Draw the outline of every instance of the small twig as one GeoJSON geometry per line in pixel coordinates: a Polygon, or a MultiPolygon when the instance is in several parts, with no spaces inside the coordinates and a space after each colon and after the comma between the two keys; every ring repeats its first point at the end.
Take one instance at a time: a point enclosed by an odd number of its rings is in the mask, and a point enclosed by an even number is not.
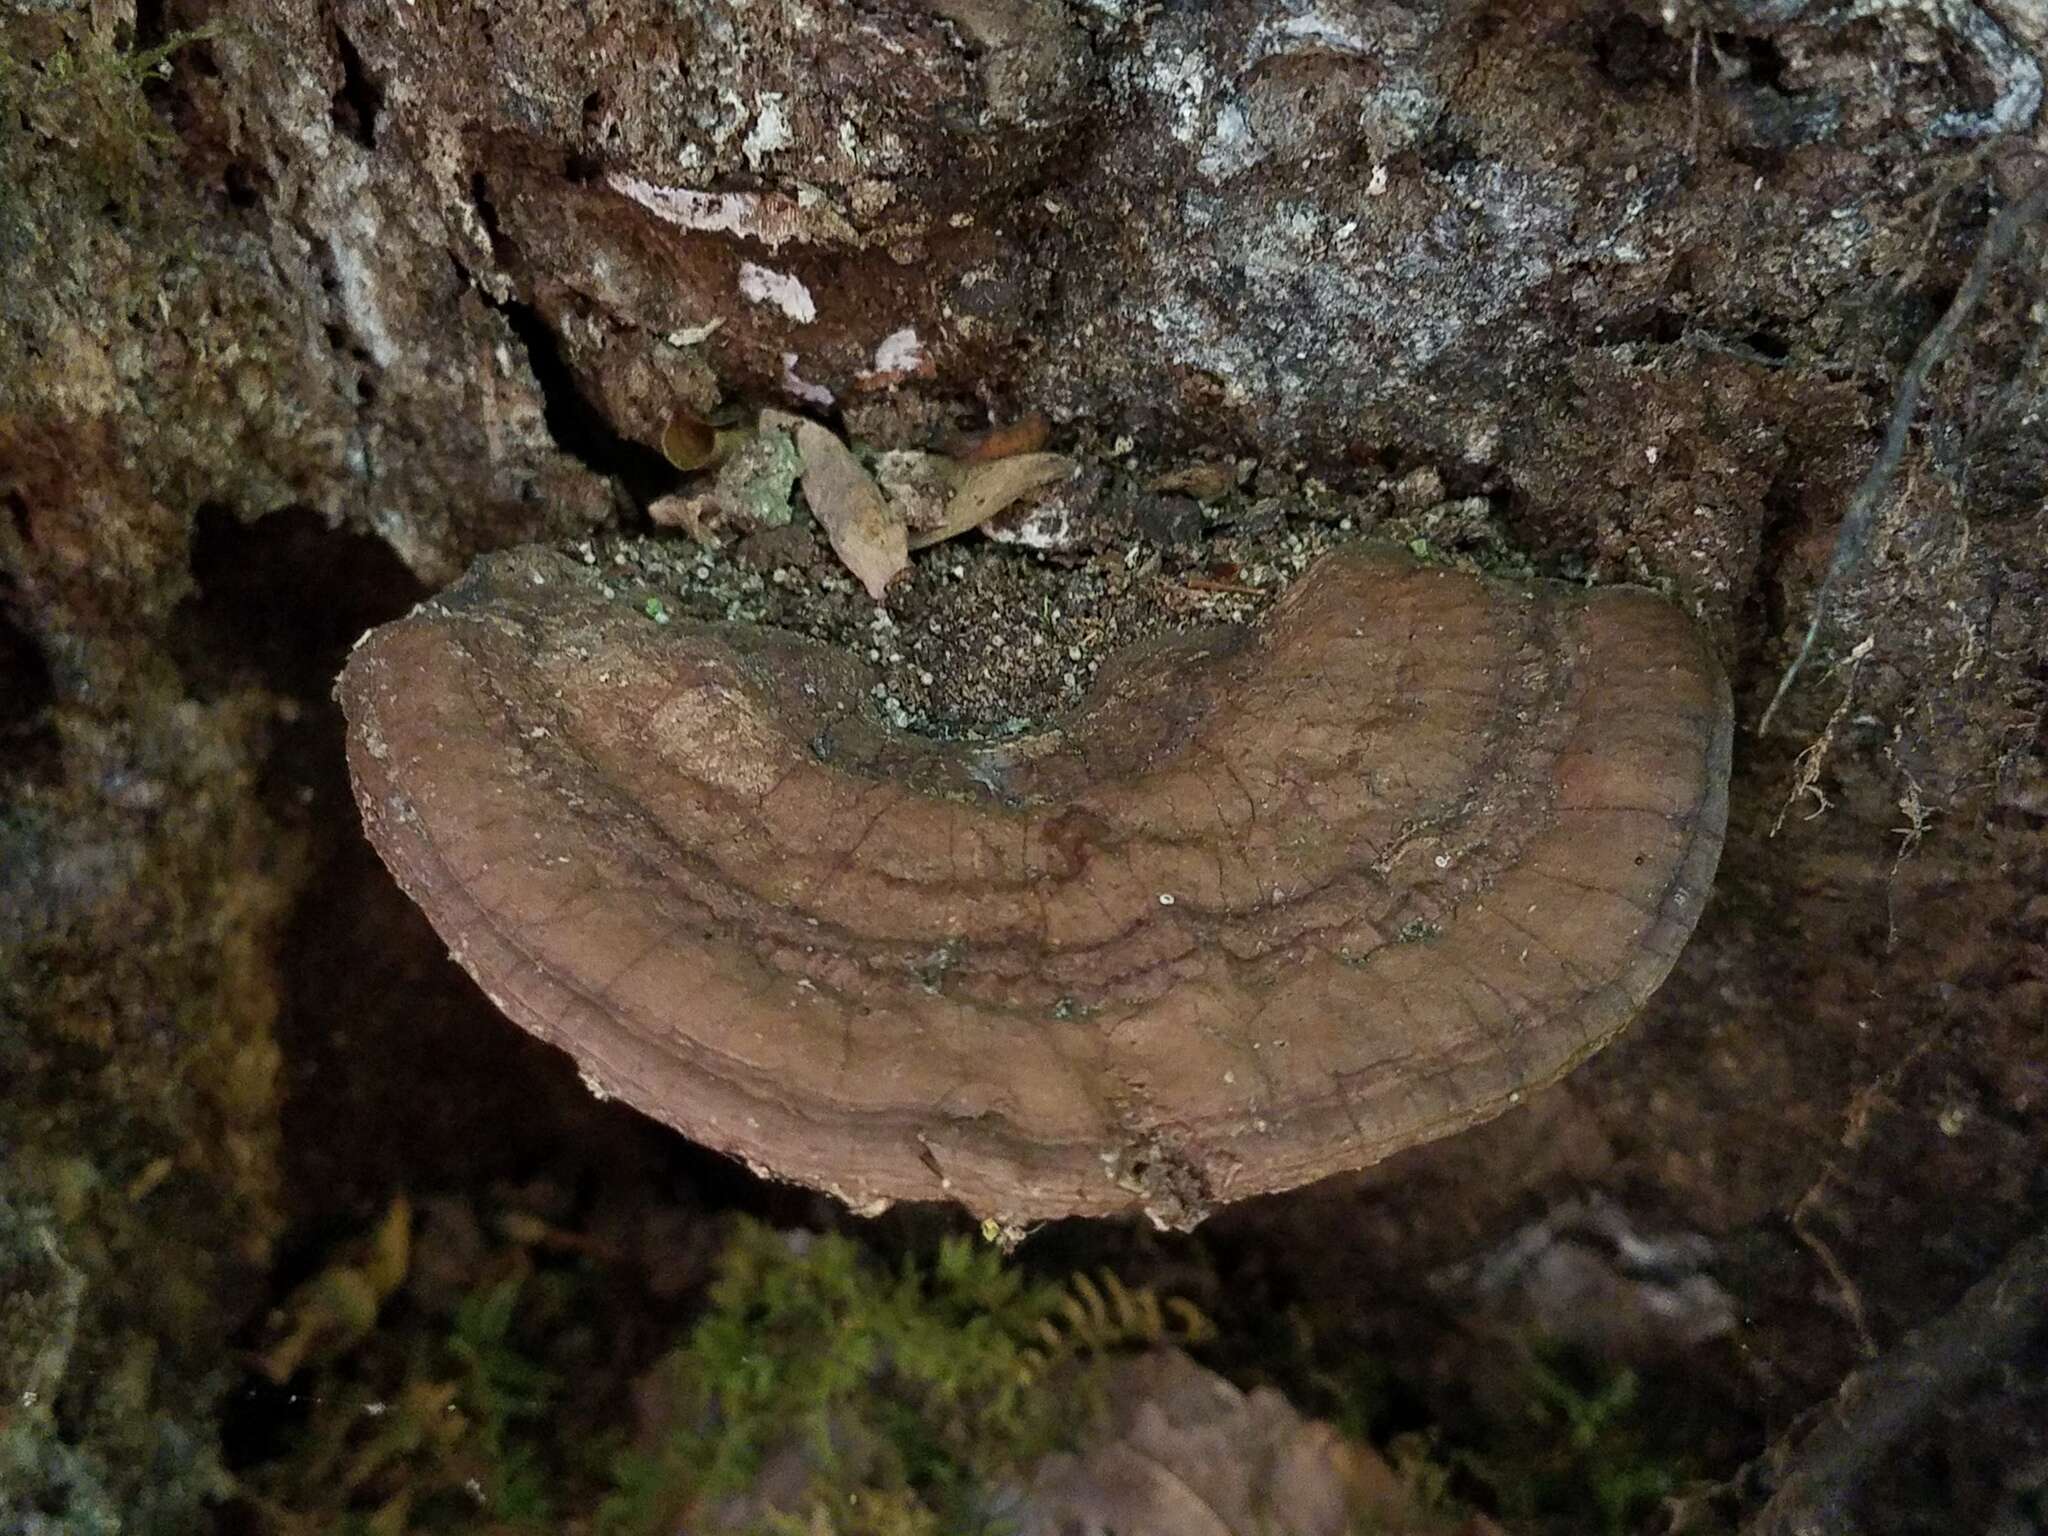
{"type": "Polygon", "coordinates": [[[1813,614],[1799,649],[1756,727],[1759,735],[1767,731],[1776,712],[1804,666],[1820,632],[1833,591],[1860,562],[1867,548],[1879,506],[1902,459],[1923,386],[1934,368],[1950,353],[1989,285],[1992,275],[2026,226],[2048,210],[2048,177],[2044,177],[2026,196],[2003,209],[1988,230],[1969,271],[1942,319],[1920,344],[1899,383],[1881,451],[1857,486],[1841,525],[1830,565],[1813,600],[1813,614]]]}
{"type": "Polygon", "coordinates": [[[46,1229],[37,1230],[33,1238],[56,1277],[55,1291],[57,1302],[55,1316],[40,1345],[30,1361],[23,1384],[14,1389],[21,1408],[40,1407],[45,1415],[53,1413],[56,1396],[70,1366],[86,1286],[85,1275],[65,1258],[52,1234],[46,1229]]]}
{"type": "MultiPolygon", "coordinates": [[[[1822,1199],[1840,1176],[1839,1165],[1831,1158],[1792,1209],[1789,1222],[1794,1233],[1830,1275],[1857,1337],[1859,1350],[1866,1359],[1875,1359],[1879,1353],[1864,1310],[1860,1292],[1832,1249],[1808,1224],[1810,1214],[1819,1209],[1822,1199]]],[[[1908,1070],[1942,1038],[1940,1033],[1931,1031],[1922,1035],[1904,1056],[1853,1093],[1844,1115],[1844,1128],[1838,1144],[1843,1152],[1854,1156],[1867,1141],[1877,1109],[1890,1104],[1891,1096],[1908,1070]]]]}
{"type": "Polygon", "coordinates": [[[2023,1240],[1949,1312],[1866,1369],[1853,1373],[1840,1387],[1830,1413],[1798,1449],[1764,1509],[1746,1529],[1746,1536],[1794,1536],[1848,1530],[1850,1507],[1871,1472],[1943,1403],[2010,1359],[2032,1333],[2048,1321],[2048,1231],[2023,1240]]]}
{"type": "Polygon", "coordinates": [[[1773,839],[1781,829],[1792,809],[1802,798],[1810,796],[1816,805],[1805,819],[1812,820],[1824,814],[1833,805],[1820,785],[1821,775],[1839,729],[1847,717],[1855,692],[1856,677],[1862,663],[1875,648],[1875,636],[1866,636],[1851,652],[1846,662],[1847,670],[1843,696],[1818,737],[1800,752],[1794,763],[1794,782],[1768,834],[1773,839]]]}
{"type": "Polygon", "coordinates": [[[1928,809],[1917,781],[1889,749],[1888,754],[1906,786],[1897,796],[1895,802],[1906,823],[1891,830],[1902,839],[1886,881],[1887,921],[1887,951],[1896,948],[1899,936],[1896,915],[1896,884],[1901,868],[1920,846],[1932,821],[1932,812],[1928,809]]]}
{"type": "Polygon", "coordinates": [[[1257,597],[1264,597],[1272,595],[1263,588],[1210,578],[1196,576],[1185,578],[1183,587],[1195,592],[1257,597]]]}
{"type": "Polygon", "coordinates": [[[1996,144],[1979,145],[1938,171],[1933,187],[1909,200],[1908,207],[1914,202],[1932,202],[1923,220],[1921,236],[1911,263],[1894,278],[1889,288],[1889,297],[1895,300],[1917,285],[1926,267],[1951,198],[1965,186],[1979,177],[1996,144]]]}
{"type": "Polygon", "coordinates": [[[1689,72],[1690,126],[1688,141],[1687,158],[1693,165],[1698,163],[1702,121],[1702,102],[1699,80],[1701,53],[1705,34],[1703,28],[1694,27],[1691,43],[1689,72]]]}
{"type": "Polygon", "coordinates": [[[1866,1360],[1876,1359],[1879,1352],[1868,1323],[1860,1292],[1832,1249],[1809,1224],[1809,1212],[1815,1206],[1834,1169],[1830,1164],[1821,1179],[1816,1182],[1793,1210],[1790,1221],[1794,1234],[1822,1266],[1832,1281],[1857,1338],[1859,1351],[1866,1360]]]}
{"type": "MultiPolygon", "coordinates": [[[[2020,397],[2029,390],[2037,388],[2044,350],[2048,350],[2048,323],[2035,324],[2033,333],[2019,362],[1990,404],[1967,432],[1958,454],[1966,478],[1969,466],[1982,446],[1988,434],[2013,413],[2020,397]]],[[[1967,494],[1968,484],[1965,477],[1957,489],[1959,497],[1967,494]]],[[[2048,307],[2048,294],[2035,302],[2048,307]]]]}
{"type": "MultiPolygon", "coordinates": [[[[1921,1058],[1938,1045],[1946,1044],[1953,1029],[1937,1029],[1924,1032],[1909,1050],[1889,1067],[1854,1093],[1844,1113],[1844,1128],[1838,1144],[1845,1153],[1858,1154],[1868,1142],[1878,1110],[1898,1107],[1892,1098],[1906,1074],[1921,1058]]],[[[1821,1180],[1802,1200],[1816,1198],[1821,1180]]],[[[1827,1174],[1834,1172],[1831,1164],[1827,1174]]]]}

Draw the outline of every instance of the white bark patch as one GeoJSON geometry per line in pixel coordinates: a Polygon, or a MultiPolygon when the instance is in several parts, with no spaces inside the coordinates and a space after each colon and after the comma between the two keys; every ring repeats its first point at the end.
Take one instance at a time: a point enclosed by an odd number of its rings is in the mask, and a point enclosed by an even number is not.
{"type": "Polygon", "coordinates": [[[781,93],[767,92],[757,98],[758,116],[742,143],[742,151],[750,167],[758,170],[767,156],[790,145],[793,140],[781,93]]]}
{"type": "Polygon", "coordinates": [[[822,406],[831,406],[835,401],[835,396],[829,388],[802,379],[796,372],[797,354],[789,352],[782,354],[783,373],[781,385],[792,397],[822,406]]]}
{"type": "Polygon", "coordinates": [[[1314,11],[1291,17],[1272,30],[1291,44],[1307,44],[1327,50],[1368,57],[1372,51],[1371,43],[1354,29],[1314,11]]]}
{"type": "Polygon", "coordinates": [[[811,294],[799,278],[744,261],[739,268],[738,284],[742,295],[753,302],[771,304],[799,324],[808,324],[816,318],[816,306],[811,294]]]}
{"type": "Polygon", "coordinates": [[[786,243],[840,238],[852,232],[829,208],[807,210],[786,196],[745,192],[714,194],[683,187],[665,186],[615,171],[607,176],[607,185],[669,224],[695,232],[737,235],[760,241],[774,251],[786,243]]]}
{"type": "Polygon", "coordinates": [[[753,235],[757,230],[761,198],[755,193],[713,194],[686,188],[664,187],[616,171],[607,176],[607,185],[671,223],[695,231],[753,235]]]}
{"type": "Polygon", "coordinates": [[[900,378],[917,374],[929,364],[928,354],[913,327],[904,327],[885,337],[877,347],[872,366],[865,378],[900,378]]]}
{"type": "Polygon", "coordinates": [[[385,318],[376,276],[380,268],[374,257],[382,239],[379,221],[369,201],[358,199],[331,238],[332,263],[342,307],[351,327],[377,366],[389,369],[397,358],[400,349],[385,318]]]}

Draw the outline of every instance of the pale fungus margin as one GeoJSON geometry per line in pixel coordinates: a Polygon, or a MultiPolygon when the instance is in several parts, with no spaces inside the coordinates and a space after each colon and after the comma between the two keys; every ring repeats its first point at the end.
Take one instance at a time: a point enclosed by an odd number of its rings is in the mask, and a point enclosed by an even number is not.
{"type": "Polygon", "coordinates": [[[1660,985],[1699,918],[1723,841],[1731,731],[1729,690],[1704,640],[1681,612],[1647,592],[1487,579],[1357,547],[1323,556],[1259,622],[1154,641],[1118,657],[1059,727],[999,745],[939,742],[894,730],[873,712],[868,669],[843,651],[758,626],[652,622],[591,590],[561,556],[530,550],[484,557],[450,592],[365,639],[342,674],[351,770],[369,838],[469,971],[511,1019],[569,1052],[594,1087],[770,1174],[828,1190],[859,1210],[901,1199],[952,1199],[1001,1224],[1142,1210],[1164,1225],[1190,1225],[1218,1205],[1355,1168],[1494,1116],[1608,1042],[1660,985]]]}

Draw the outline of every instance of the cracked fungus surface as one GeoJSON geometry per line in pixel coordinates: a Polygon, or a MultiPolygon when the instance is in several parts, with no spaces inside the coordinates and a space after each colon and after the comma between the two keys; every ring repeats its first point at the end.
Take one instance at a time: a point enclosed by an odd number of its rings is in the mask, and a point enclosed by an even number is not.
{"type": "Polygon", "coordinates": [[[1301,1184],[1485,1119],[1597,1049],[1630,1019],[1666,975],[1702,907],[1722,841],[1731,725],[1726,682],[1689,620],[1647,592],[1480,578],[1354,547],[1322,556],[1259,622],[1154,640],[1117,656],[1058,728],[996,744],[935,741],[893,730],[874,712],[871,668],[845,652],[759,626],[653,622],[593,591],[567,558],[532,550],[485,557],[453,590],[361,643],[341,679],[354,781],[370,838],[465,966],[512,1019],[572,1053],[593,1086],[757,1167],[871,1208],[893,1199],[951,1198],[1004,1223],[1142,1209],[1162,1224],[1190,1224],[1220,1203],[1301,1184]]]}

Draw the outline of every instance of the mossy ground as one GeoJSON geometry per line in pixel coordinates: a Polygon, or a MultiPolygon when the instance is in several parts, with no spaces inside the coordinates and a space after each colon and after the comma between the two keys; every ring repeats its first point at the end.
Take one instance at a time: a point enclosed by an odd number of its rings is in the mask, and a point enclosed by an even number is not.
{"type": "MultiPolygon", "coordinates": [[[[715,1255],[705,1281],[667,1330],[649,1333],[637,1367],[594,1369],[593,1341],[650,1305],[632,1270],[586,1235],[509,1207],[487,1223],[445,1199],[413,1240],[414,1212],[402,1201],[300,1285],[272,1318],[247,1391],[303,1406],[238,1475],[238,1502],[265,1530],[397,1533],[575,1530],[630,1536],[669,1531],[924,1536],[1009,1530],[1039,1457],[1081,1443],[1104,1408],[1104,1370],[1118,1353],[1174,1343],[1226,1357],[1241,1347],[1189,1302],[1118,1278],[1017,1263],[969,1231],[874,1246],[837,1231],[779,1230],[750,1218],[709,1222],[689,1239],[715,1255]]],[[[1405,1433],[1389,1449],[1422,1524],[1473,1499],[1515,1518],[1517,1529],[1619,1535],[1689,1480],[1692,1468],[1651,1426],[1635,1377],[1534,1347],[1504,1377],[1506,1413],[1483,1426],[1483,1442],[1405,1433]]],[[[1388,1439],[1388,1404],[1398,1389],[1382,1369],[1300,1331],[1268,1370],[1361,1439],[1388,1439]]]]}

